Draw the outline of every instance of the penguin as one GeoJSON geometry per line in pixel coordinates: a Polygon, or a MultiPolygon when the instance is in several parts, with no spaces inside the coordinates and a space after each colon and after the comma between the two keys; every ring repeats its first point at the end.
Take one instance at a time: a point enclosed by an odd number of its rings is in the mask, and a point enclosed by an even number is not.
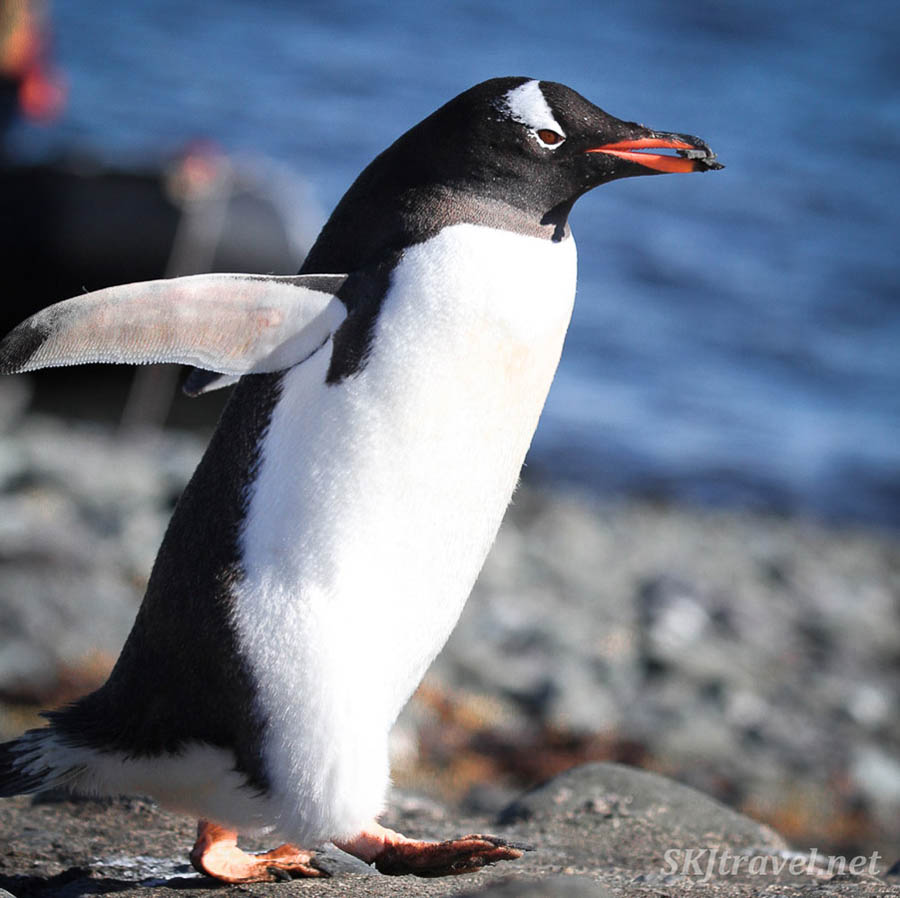
{"type": "Polygon", "coordinates": [[[574,302],[577,255],[567,216],[580,195],[614,179],[659,173],[711,171],[722,167],[703,140],[617,119],[561,83],[509,76],[480,83],[451,100],[399,138],[361,173],[329,217],[297,276],[210,274],[111,287],[58,303],[32,316],[0,342],[0,372],[10,374],[69,364],[174,362],[195,366],[185,385],[192,395],[236,384],[204,456],[173,513],[132,630],[105,685],[66,708],[45,713],[48,724],[0,746],[0,797],[60,787],[86,795],[141,794],[200,819],[190,861],[199,872],[232,884],[325,874],[311,849],[327,840],[387,874],[454,875],[521,856],[522,847],[483,833],[426,843],[380,825],[389,778],[387,743],[393,723],[452,630],[488,553],[516,484],[560,357],[574,302]],[[239,833],[268,832],[285,844],[257,856],[237,847],[239,833]]]}

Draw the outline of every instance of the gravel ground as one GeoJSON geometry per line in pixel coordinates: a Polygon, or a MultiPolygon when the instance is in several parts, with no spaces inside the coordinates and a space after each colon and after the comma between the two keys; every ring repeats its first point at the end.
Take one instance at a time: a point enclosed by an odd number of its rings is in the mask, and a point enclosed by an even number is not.
{"type": "MultiPolygon", "coordinates": [[[[640,504],[603,504],[526,484],[520,489],[463,619],[394,733],[395,780],[471,815],[496,815],[518,792],[584,760],[620,760],[668,774],[772,825],[797,848],[900,858],[900,537],[895,533],[822,527],[813,522],[640,504]]],[[[28,397],[4,380],[0,407],[0,738],[11,738],[37,721],[36,710],[70,699],[101,682],[127,634],[171,510],[203,447],[196,438],[175,433],[129,440],[102,428],[20,414],[28,397]]]]}
{"type": "Polygon", "coordinates": [[[30,804],[26,798],[14,799],[0,805],[0,841],[8,846],[0,863],[0,887],[18,898],[65,898],[114,892],[123,897],[163,898],[185,888],[199,898],[211,894],[335,896],[581,896],[630,898],[684,894],[695,888],[704,895],[737,896],[772,894],[783,896],[900,896],[895,877],[861,869],[852,873],[788,851],[780,835],[697,792],[660,776],[617,765],[595,764],[580,766],[513,802],[498,819],[460,818],[433,800],[396,794],[387,815],[392,826],[437,839],[485,829],[532,846],[522,858],[465,876],[426,880],[383,876],[327,845],[319,859],[332,877],[286,883],[222,887],[194,873],[184,860],[193,836],[192,821],[163,812],[145,799],[30,804]]]}
{"type": "MultiPolygon", "coordinates": [[[[460,743],[484,747],[482,763],[493,753],[519,775],[508,783],[514,788],[553,773],[581,758],[614,758],[665,772],[775,825],[797,844],[855,851],[875,847],[900,854],[900,540],[896,534],[827,529],[806,521],[640,505],[591,505],[585,499],[526,489],[521,490],[457,630],[404,719],[435,761],[445,760],[452,779],[454,759],[443,749],[453,735],[447,721],[473,719],[478,739],[460,737],[460,743]]],[[[503,767],[496,764],[484,780],[503,783],[503,767]]],[[[471,796],[490,809],[490,796],[483,791],[471,796]]]]}

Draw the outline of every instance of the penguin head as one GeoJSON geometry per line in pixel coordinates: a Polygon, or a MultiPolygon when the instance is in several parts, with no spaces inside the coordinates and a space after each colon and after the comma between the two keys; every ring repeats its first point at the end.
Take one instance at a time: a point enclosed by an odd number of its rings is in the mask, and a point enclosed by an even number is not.
{"type": "Polygon", "coordinates": [[[417,158],[409,161],[413,168],[421,166],[427,177],[469,192],[501,199],[527,212],[546,216],[554,210],[568,210],[579,196],[599,185],[620,178],[669,172],[707,171],[722,168],[705,142],[691,135],[655,131],[638,124],[617,119],[563,84],[520,77],[496,78],[477,85],[454,98],[397,141],[416,149],[417,158]],[[663,149],[675,151],[672,155],[650,152],[663,149]]]}
{"type": "Polygon", "coordinates": [[[341,271],[362,269],[450,224],[462,221],[488,221],[502,207],[503,224],[529,233],[551,227],[554,239],[566,234],[568,214],[576,199],[596,186],[620,178],[638,175],[712,170],[722,167],[704,141],[689,135],[653,131],[641,125],[617,119],[562,84],[519,77],[486,80],[455,97],[397,139],[364,170],[341,200],[306,259],[303,271],[341,271]],[[651,151],[671,149],[676,156],[651,151]]]}

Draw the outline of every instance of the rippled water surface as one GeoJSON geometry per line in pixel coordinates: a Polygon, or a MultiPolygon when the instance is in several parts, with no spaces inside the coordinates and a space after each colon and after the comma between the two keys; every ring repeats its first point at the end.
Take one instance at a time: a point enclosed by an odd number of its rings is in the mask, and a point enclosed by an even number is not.
{"type": "Polygon", "coordinates": [[[57,54],[70,80],[70,109],[53,131],[18,135],[25,152],[81,147],[116,159],[153,156],[205,135],[230,149],[265,153],[298,169],[313,184],[323,209],[331,208],[364,164],[405,129],[470,84],[495,75],[524,74],[566,82],[617,116],[705,137],[728,167],[717,175],[636,179],[607,185],[579,202],[571,221],[579,246],[580,274],[576,318],[530,461],[533,471],[611,491],[805,512],[900,525],[900,211],[900,6],[890,1],[847,4],[752,2],[506,3],[308,3],[196,2],[57,0],[55,11],[57,54]]]}

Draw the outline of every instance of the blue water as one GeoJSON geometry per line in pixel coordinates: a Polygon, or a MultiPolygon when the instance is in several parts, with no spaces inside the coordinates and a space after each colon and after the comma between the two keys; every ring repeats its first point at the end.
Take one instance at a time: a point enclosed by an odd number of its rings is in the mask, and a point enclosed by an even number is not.
{"type": "Polygon", "coordinates": [[[364,165],[400,133],[464,87],[494,75],[523,74],[566,82],[614,114],[662,129],[700,134],[728,167],[717,174],[636,179],[607,185],[579,201],[571,222],[579,245],[580,275],[575,320],[529,463],[537,474],[591,485],[601,492],[764,508],[900,526],[900,5],[894,0],[848,4],[773,0],[599,3],[549,2],[288,2],[136,0],[116,5],[100,0],[57,0],[55,14],[58,59],[69,75],[71,95],[66,117],[51,130],[18,134],[23,152],[82,148],[116,160],[159,155],[199,136],[212,137],[228,149],[264,153],[295,167],[313,184],[323,209],[330,208],[364,165]]]}

